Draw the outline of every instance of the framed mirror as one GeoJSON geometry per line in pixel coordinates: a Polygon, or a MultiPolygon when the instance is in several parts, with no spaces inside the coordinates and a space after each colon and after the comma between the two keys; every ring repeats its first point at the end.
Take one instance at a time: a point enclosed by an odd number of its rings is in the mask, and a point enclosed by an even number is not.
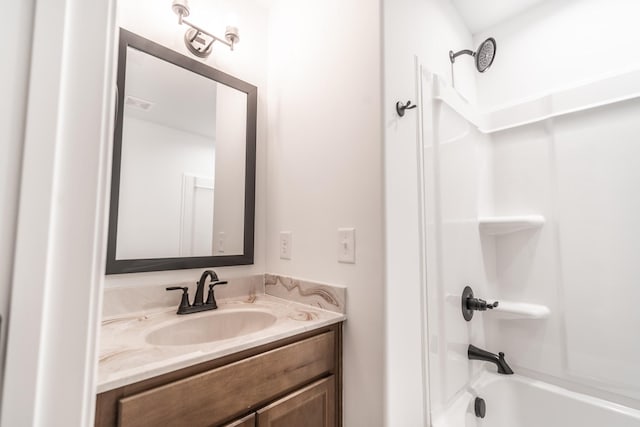
{"type": "Polygon", "coordinates": [[[121,28],[118,61],[116,122],[114,140],[106,274],[113,274],[253,264],[254,246],[256,142],[257,87],[125,30],[121,28]]]}

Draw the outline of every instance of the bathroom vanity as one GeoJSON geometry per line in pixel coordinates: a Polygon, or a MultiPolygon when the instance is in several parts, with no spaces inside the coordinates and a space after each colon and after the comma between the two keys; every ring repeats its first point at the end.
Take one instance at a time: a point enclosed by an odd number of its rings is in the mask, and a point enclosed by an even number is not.
{"type": "Polygon", "coordinates": [[[159,426],[277,426],[316,425],[320,427],[341,425],[341,323],[190,367],[101,393],[97,396],[96,427],[159,426]]]}
{"type": "MultiPolygon", "coordinates": [[[[235,278],[219,290],[222,299],[216,304],[212,287],[224,284],[212,271],[205,271],[198,283],[193,305],[187,294],[192,283],[173,283],[158,287],[135,285],[128,289],[105,289],[99,361],[95,426],[101,427],[168,426],[316,426],[320,427],[341,426],[341,383],[342,323],[345,319],[345,289],[266,274],[258,275],[256,284],[244,289],[242,279],[235,278]],[[211,279],[207,301],[203,302],[207,273],[211,279]],[[177,295],[165,291],[183,291],[181,304],[177,295]]],[[[254,264],[257,115],[258,87],[122,28],[119,37],[114,139],[106,275],[254,264]]],[[[187,10],[185,1],[177,10],[187,10]]]]}
{"type": "Polygon", "coordinates": [[[190,426],[341,426],[342,420],[342,323],[345,319],[344,314],[264,294],[221,300],[218,309],[208,312],[177,316],[174,308],[163,307],[105,317],[102,328],[95,427],[190,426]]]}

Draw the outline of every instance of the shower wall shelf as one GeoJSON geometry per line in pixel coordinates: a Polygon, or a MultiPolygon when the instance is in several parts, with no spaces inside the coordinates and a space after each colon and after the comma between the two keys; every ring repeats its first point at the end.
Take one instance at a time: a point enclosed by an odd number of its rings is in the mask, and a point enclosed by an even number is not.
{"type": "Polygon", "coordinates": [[[523,319],[544,319],[548,318],[551,312],[549,308],[543,305],[499,300],[499,305],[486,315],[492,318],[508,320],[523,319]]]}
{"type": "Polygon", "coordinates": [[[530,124],[561,116],[621,102],[640,97],[640,70],[633,70],[620,74],[607,76],[598,80],[546,94],[540,97],[526,100],[489,111],[480,111],[477,106],[468,102],[453,88],[445,82],[442,78],[438,78],[434,94],[435,99],[442,101],[476,127],[481,133],[489,134],[530,124]]]}
{"type": "Polygon", "coordinates": [[[544,216],[540,215],[520,215],[518,216],[501,216],[479,217],[478,220],[479,228],[482,233],[488,235],[502,235],[521,231],[529,229],[539,228],[543,226],[545,222],[544,216]]]}

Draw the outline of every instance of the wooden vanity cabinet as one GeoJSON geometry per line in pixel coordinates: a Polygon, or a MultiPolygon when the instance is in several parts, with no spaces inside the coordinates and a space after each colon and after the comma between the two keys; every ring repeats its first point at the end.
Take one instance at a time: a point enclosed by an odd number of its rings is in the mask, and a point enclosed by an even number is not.
{"type": "Polygon", "coordinates": [[[256,415],[257,414],[253,413],[249,415],[240,419],[223,425],[222,427],[255,427],[256,423],[256,415]]]}
{"type": "Polygon", "coordinates": [[[337,324],[290,338],[133,384],[99,394],[97,398],[96,427],[149,427],[153,426],[198,427],[220,426],[229,427],[267,426],[274,427],[340,427],[342,418],[341,403],[341,380],[342,324],[337,324]]]}

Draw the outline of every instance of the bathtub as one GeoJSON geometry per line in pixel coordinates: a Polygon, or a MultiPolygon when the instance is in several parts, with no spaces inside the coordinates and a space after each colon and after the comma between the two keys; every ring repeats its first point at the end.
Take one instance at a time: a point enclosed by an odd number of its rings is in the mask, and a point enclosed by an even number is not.
{"type": "Polygon", "coordinates": [[[484,371],[470,389],[459,396],[443,414],[434,419],[433,427],[640,427],[640,411],[586,395],[574,392],[540,381],[517,375],[500,375],[484,371]],[[477,418],[474,413],[474,401],[477,396],[485,400],[486,414],[484,419],[477,418]]]}

